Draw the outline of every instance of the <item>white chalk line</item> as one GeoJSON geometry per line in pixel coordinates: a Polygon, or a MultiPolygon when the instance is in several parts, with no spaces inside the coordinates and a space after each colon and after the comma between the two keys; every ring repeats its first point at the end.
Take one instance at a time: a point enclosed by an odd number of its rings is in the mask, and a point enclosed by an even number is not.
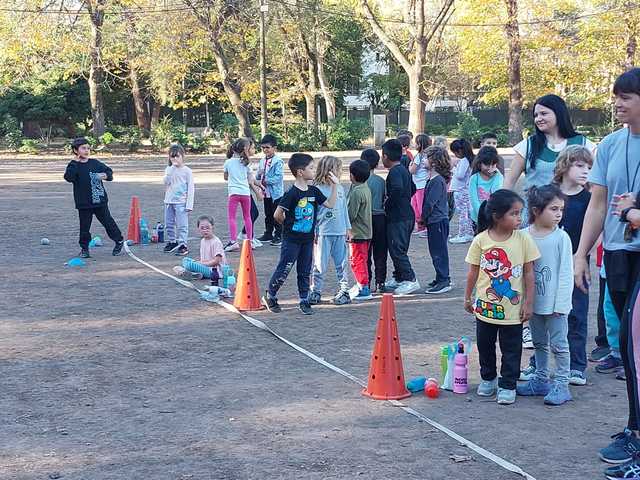
{"type": "MultiPolygon", "coordinates": [[[[386,400],[392,405],[430,425],[456,441],[503,468],[521,476],[528,480],[536,480],[535,478],[516,465],[483,448],[430,418],[396,400],[386,400]]],[[[338,367],[280,335],[263,322],[239,311],[233,305],[222,301],[216,302],[231,313],[235,313],[254,326],[270,334],[297,351],[364,388],[368,385],[365,381],[338,367]]],[[[131,258],[154,271],[172,280],[185,287],[200,293],[205,292],[196,287],[193,283],[174,276],[137,257],[125,242],[124,249],[131,258]]]]}

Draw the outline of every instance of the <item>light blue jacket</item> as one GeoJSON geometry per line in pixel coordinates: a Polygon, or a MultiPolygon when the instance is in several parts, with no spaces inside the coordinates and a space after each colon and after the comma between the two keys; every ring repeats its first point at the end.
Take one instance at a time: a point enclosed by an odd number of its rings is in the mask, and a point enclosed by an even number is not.
{"type": "Polygon", "coordinates": [[[258,173],[256,179],[264,183],[268,194],[272,199],[276,200],[282,197],[284,193],[284,174],[283,169],[284,163],[282,159],[279,155],[275,154],[271,159],[268,170],[265,171],[266,158],[262,158],[259,163],[258,173]]]}

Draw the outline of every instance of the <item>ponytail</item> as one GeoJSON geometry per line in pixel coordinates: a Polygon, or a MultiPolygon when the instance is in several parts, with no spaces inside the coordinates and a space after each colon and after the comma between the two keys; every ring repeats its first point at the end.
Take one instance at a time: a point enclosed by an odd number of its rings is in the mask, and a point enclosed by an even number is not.
{"type": "Polygon", "coordinates": [[[241,160],[244,165],[249,165],[250,161],[248,157],[245,152],[246,148],[252,144],[252,140],[245,138],[237,138],[228,148],[226,154],[227,159],[231,158],[235,155],[239,156],[241,160]]]}

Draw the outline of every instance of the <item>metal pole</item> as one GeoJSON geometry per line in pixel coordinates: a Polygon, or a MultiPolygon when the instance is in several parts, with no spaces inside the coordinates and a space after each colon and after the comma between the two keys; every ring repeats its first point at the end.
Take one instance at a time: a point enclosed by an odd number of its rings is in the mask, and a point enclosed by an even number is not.
{"type": "Polygon", "coordinates": [[[259,47],[260,91],[261,117],[261,133],[263,137],[267,132],[267,92],[266,69],[266,14],[268,10],[268,6],[265,0],[260,0],[260,43],[259,47]]]}

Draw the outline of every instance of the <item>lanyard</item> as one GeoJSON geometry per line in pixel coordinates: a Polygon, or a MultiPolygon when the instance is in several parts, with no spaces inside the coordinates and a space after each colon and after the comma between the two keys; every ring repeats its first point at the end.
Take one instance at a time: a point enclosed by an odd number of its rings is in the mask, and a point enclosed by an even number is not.
{"type": "Polygon", "coordinates": [[[640,161],[637,163],[636,168],[634,173],[633,182],[631,182],[629,168],[629,148],[630,132],[630,128],[628,128],[627,132],[625,154],[625,160],[627,180],[627,192],[634,192],[635,190],[636,177],[640,168],[640,161]]]}

